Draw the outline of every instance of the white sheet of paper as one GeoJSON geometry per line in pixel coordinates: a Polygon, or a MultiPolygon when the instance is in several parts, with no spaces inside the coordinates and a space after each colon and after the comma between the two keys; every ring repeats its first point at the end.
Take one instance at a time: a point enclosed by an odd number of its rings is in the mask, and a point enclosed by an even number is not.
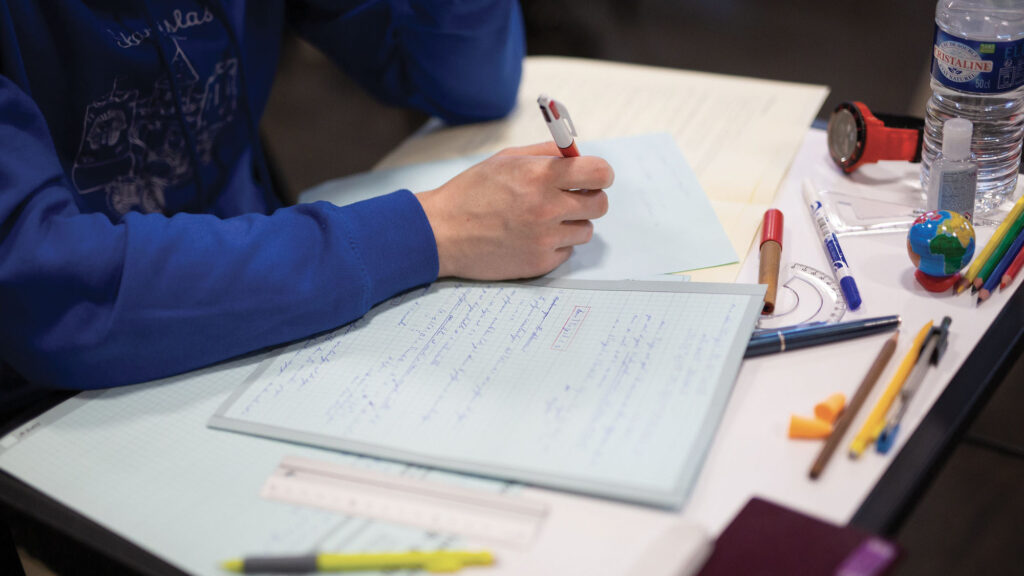
{"type": "Polygon", "coordinates": [[[678,282],[589,282],[561,280],[544,285],[442,282],[396,297],[376,307],[362,319],[335,331],[292,345],[266,361],[211,419],[211,426],[436,467],[666,507],[681,507],[696,477],[730,391],[763,297],[764,286],[678,282]]]}
{"type": "MultiPolygon", "coordinates": [[[[580,143],[581,153],[605,158],[615,170],[615,182],[608,190],[610,208],[607,215],[594,221],[595,231],[591,242],[576,247],[568,261],[550,273],[549,277],[616,280],[699,269],[737,262],[738,258],[700,185],[670,135],[662,133],[602,141],[580,143]]],[[[324,200],[343,205],[405,188],[417,192],[436,188],[486,156],[476,155],[369,172],[323,183],[299,195],[301,202],[324,200]]]]}

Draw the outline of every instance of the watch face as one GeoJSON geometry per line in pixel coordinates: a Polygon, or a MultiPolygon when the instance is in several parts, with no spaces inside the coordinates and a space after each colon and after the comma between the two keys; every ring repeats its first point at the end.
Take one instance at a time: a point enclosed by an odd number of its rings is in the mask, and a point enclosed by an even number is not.
{"type": "Polygon", "coordinates": [[[852,167],[859,158],[861,149],[858,145],[860,132],[857,119],[851,109],[841,105],[832,114],[827,127],[827,134],[829,151],[834,161],[846,170],[852,167]]]}

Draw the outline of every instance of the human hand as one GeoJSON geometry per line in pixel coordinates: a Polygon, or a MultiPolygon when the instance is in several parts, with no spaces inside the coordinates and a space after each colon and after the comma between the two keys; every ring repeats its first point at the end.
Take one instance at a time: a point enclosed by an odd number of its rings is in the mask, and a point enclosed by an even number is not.
{"type": "Polygon", "coordinates": [[[453,276],[483,280],[512,279],[539,276],[552,270],[569,258],[573,246],[589,242],[593,233],[592,219],[602,217],[608,210],[608,199],[603,189],[612,184],[614,174],[609,164],[601,158],[590,156],[562,158],[553,141],[541,144],[506,149],[464,171],[437,189],[417,194],[433,230],[437,245],[439,261],[439,277],[453,276]]]}

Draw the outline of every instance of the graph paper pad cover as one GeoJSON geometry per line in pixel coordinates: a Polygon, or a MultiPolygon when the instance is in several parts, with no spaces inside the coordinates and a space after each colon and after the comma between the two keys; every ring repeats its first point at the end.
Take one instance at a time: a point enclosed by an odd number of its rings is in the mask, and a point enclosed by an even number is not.
{"type": "Polygon", "coordinates": [[[544,285],[442,282],[399,296],[374,308],[365,317],[338,330],[289,346],[264,361],[209,421],[211,426],[362,454],[665,507],[681,507],[694,482],[725,405],[760,307],[765,287],[753,285],[553,280],[544,285]]]}
{"type": "Polygon", "coordinates": [[[259,489],[285,456],[298,456],[316,460],[501,493],[516,489],[507,484],[259,438],[210,430],[206,425],[210,415],[258,365],[259,355],[154,382],[125,387],[82,392],[0,440],[0,468],[33,487],[192,575],[225,576],[219,565],[225,558],[245,554],[296,554],[319,550],[358,552],[370,550],[433,549],[465,543],[450,535],[263,499],[259,489]]]}

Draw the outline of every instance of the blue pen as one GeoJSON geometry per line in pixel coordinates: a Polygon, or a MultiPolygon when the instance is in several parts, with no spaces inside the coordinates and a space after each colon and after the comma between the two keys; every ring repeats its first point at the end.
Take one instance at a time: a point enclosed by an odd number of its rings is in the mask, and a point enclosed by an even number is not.
{"type": "Polygon", "coordinates": [[[830,259],[835,276],[839,283],[849,309],[854,311],[860,306],[862,301],[854,279],[847,261],[820,201],[812,197],[813,192],[810,184],[805,182],[803,193],[805,201],[817,226],[820,235],[827,255],[830,259]]]}
{"type": "Polygon", "coordinates": [[[894,315],[828,324],[824,323],[786,327],[773,330],[756,330],[749,341],[744,357],[748,358],[847,340],[898,328],[901,321],[900,316],[894,315]]]}

